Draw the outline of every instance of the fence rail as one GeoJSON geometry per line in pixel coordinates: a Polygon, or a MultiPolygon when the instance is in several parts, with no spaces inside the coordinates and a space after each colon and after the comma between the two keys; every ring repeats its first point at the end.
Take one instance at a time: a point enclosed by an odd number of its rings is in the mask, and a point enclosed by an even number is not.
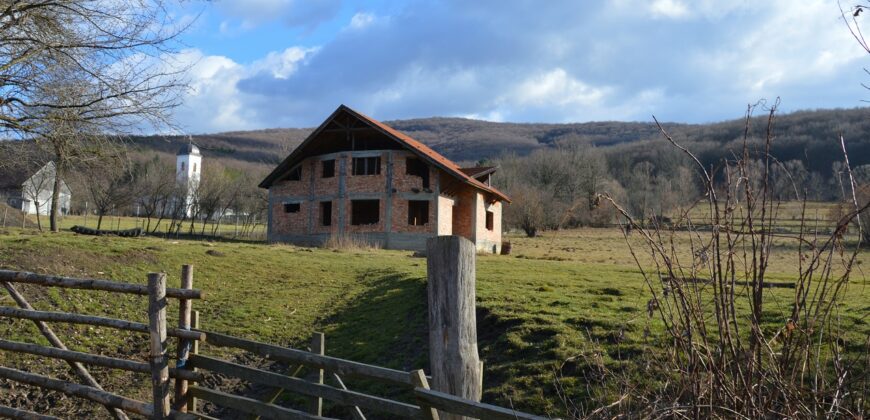
{"type": "MultiPolygon", "coordinates": [[[[169,418],[190,419],[211,417],[197,411],[198,399],[258,417],[288,419],[323,419],[323,399],[348,408],[355,420],[365,420],[364,409],[404,418],[437,420],[458,418],[464,416],[486,419],[543,419],[536,416],[433,390],[423,370],[405,371],[381,367],[325,355],[325,339],[321,333],[315,333],[311,351],[283,347],[200,329],[198,312],[192,310],[192,299],[202,299],[204,293],[193,288],[192,266],[187,265],[182,268],[182,288],[166,288],[166,274],[149,273],[147,286],[95,279],[82,279],[0,270],[0,281],[22,308],[0,307],[0,317],[33,320],[54,347],[0,339],[0,350],[63,360],[71,364],[82,377],[90,379],[86,385],[51,378],[0,366],[0,377],[61,392],[104,405],[115,418],[126,419],[126,412],[157,419],[169,418]],[[148,324],[90,315],[35,310],[11,283],[135,294],[148,297],[148,324]],[[149,358],[148,363],[68,350],[49,328],[47,321],[98,326],[139,333],[149,333],[149,358]],[[139,373],[150,373],[152,381],[152,402],[143,402],[104,391],[81,364],[97,366],[139,373]],[[267,359],[299,365],[291,374],[276,373],[201,354],[200,343],[212,346],[239,349],[267,359]],[[276,393],[264,401],[211,388],[201,385],[210,373],[276,389],[276,393]],[[348,389],[341,376],[361,377],[391,385],[413,397],[415,404],[348,389]],[[274,403],[283,391],[309,398],[307,408],[290,408],[274,403]],[[168,297],[179,299],[178,328],[167,328],[166,310],[168,297]],[[170,368],[166,342],[169,336],[177,339],[176,368],[170,368]],[[306,366],[311,371],[307,379],[295,376],[306,366]],[[174,393],[170,392],[171,378],[175,381],[174,393]],[[338,385],[326,384],[326,378],[338,385]]],[[[27,419],[54,418],[16,408],[0,406],[0,416],[27,419]]],[[[473,290],[473,271],[466,266],[461,272],[473,290]]],[[[478,370],[474,384],[466,384],[469,388],[480,387],[478,370]]],[[[449,373],[450,367],[445,365],[443,373],[449,373]]],[[[463,297],[473,302],[473,295],[463,297]]],[[[469,319],[462,319],[463,324],[468,325],[469,319]]]]}

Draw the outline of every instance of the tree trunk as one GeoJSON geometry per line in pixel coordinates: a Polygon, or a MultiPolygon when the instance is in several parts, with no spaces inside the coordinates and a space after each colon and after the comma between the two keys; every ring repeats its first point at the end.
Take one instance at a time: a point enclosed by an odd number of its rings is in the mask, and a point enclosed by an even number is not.
{"type": "Polygon", "coordinates": [[[40,212],[40,204],[38,200],[34,200],[34,203],[36,207],[36,211],[37,225],[39,231],[42,231],[41,221],[40,212]]]}
{"type": "Polygon", "coordinates": [[[103,217],[103,212],[99,212],[98,216],[98,220],[96,229],[99,230],[100,230],[103,217]]]}
{"type": "Polygon", "coordinates": [[[59,228],[57,219],[59,208],[61,189],[62,176],[59,164],[55,164],[55,171],[49,215],[50,229],[53,232],[59,232],[59,228]]]}

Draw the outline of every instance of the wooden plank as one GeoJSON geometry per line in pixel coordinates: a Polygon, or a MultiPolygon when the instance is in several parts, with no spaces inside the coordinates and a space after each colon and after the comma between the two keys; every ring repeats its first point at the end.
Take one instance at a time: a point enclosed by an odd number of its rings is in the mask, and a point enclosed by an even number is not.
{"type": "MultiPolygon", "coordinates": [[[[321,332],[315,332],[312,337],[311,352],[314,354],[325,355],[325,335],[321,332]]],[[[311,398],[309,405],[309,413],[314,415],[321,416],[323,407],[323,400],[319,395],[311,398]]],[[[322,385],[324,382],[324,369],[316,369],[314,373],[313,383],[322,385]]]]}
{"type": "MultiPolygon", "coordinates": [[[[39,321],[34,321],[34,323],[40,331],[43,336],[47,339],[52,346],[60,349],[67,350],[67,348],[64,344],[49,326],[45,322],[39,321]]],[[[102,388],[96,380],[82,364],[78,362],[67,362],[77,375],[87,385],[102,390],[102,388]]],[[[32,310],[34,309],[19,291],[10,282],[0,282],[10,295],[23,310],[32,310]]],[[[112,417],[117,420],[130,420],[122,410],[109,406],[104,406],[112,417]]]]}
{"type": "MultiPolygon", "coordinates": [[[[188,397],[187,393],[188,383],[186,380],[180,378],[175,380],[175,395],[173,408],[181,412],[187,412],[188,397]]],[[[181,339],[178,341],[176,357],[176,369],[187,372],[190,367],[186,366],[192,344],[191,340],[181,339]]],[[[178,330],[190,330],[191,326],[191,321],[192,301],[188,299],[179,299],[179,307],[178,330]]],[[[181,277],[181,289],[193,289],[193,265],[183,265],[181,277]]]]}
{"type": "MultiPolygon", "coordinates": [[[[192,311],[191,318],[191,322],[192,328],[196,329],[200,329],[200,322],[199,311],[192,311]]],[[[193,395],[188,395],[188,411],[196,413],[197,408],[197,400],[193,395]]],[[[191,353],[195,355],[199,353],[199,341],[193,341],[191,353]]],[[[197,369],[193,366],[190,367],[195,374],[197,369]]]]}
{"type": "Polygon", "coordinates": [[[190,357],[193,366],[254,383],[281,388],[296,393],[309,396],[321,396],[326,399],[347,406],[359,406],[404,417],[418,418],[420,414],[419,408],[415,406],[353,391],[344,390],[325,385],[313,383],[297,378],[290,377],[259,369],[249,367],[201,355],[194,355],[190,357]]]}
{"type": "MultiPolygon", "coordinates": [[[[122,330],[143,333],[149,333],[147,324],[111,318],[52,311],[39,311],[0,306],[0,316],[38,321],[71,323],[73,324],[90,325],[106,327],[122,330]]],[[[205,340],[205,333],[190,331],[181,330],[177,328],[171,328],[166,331],[169,336],[194,340],[205,340]]]]}
{"type": "MultiPolygon", "coordinates": [[[[58,276],[43,275],[29,272],[23,272],[7,270],[0,270],[0,281],[31,284],[53,287],[59,287],[76,289],[95,290],[142,295],[148,295],[148,289],[146,285],[133,284],[97,279],[83,279],[58,276]]],[[[203,299],[205,295],[201,290],[193,289],[189,290],[173,288],[166,288],[166,296],[173,298],[196,299],[203,299]]]]}
{"type": "Polygon", "coordinates": [[[548,417],[543,417],[488,404],[473,401],[461,398],[442,392],[420,388],[415,388],[414,393],[417,398],[442,411],[458,415],[481,419],[508,420],[548,420],[548,417]]]}
{"type": "MultiPolygon", "coordinates": [[[[129,360],[74,351],[43,346],[34,344],[24,343],[0,339],[0,350],[23,353],[98,366],[141,373],[150,373],[151,369],[149,363],[131,361],[129,360]]],[[[194,372],[174,369],[170,369],[170,377],[177,377],[188,380],[202,380],[203,376],[194,372]]]]}
{"type": "MultiPolygon", "coordinates": [[[[421,414],[421,418],[424,420],[440,420],[439,415],[437,410],[433,408],[424,401],[418,399],[418,403],[420,404],[421,414]]],[[[421,369],[410,372],[411,381],[414,383],[415,388],[429,389],[428,381],[424,371],[421,369]]]]}
{"type": "MultiPolygon", "coordinates": [[[[355,406],[350,407],[352,416],[353,416],[354,420],[366,420],[365,416],[359,407],[354,405],[355,406]]],[[[348,389],[339,375],[335,373],[332,374],[338,384],[340,388],[345,391],[348,391],[348,389]]]]}
{"type": "Polygon", "coordinates": [[[407,372],[381,367],[366,364],[333,357],[317,355],[306,351],[282,347],[234,337],[210,331],[203,331],[206,335],[206,343],[217,346],[243,349],[270,359],[288,362],[299,363],[321,368],[347,376],[368,377],[405,385],[411,385],[407,372]]]}
{"type": "Polygon", "coordinates": [[[145,416],[151,416],[153,412],[152,407],[147,404],[88,386],[67,382],[47,377],[0,366],[0,377],[18,382],[37,386],[90,400],[105,405],[121,409],[130,412],[145,416]]]}
{"type": "MultiPolygon", "coordinates": [[[[462,236],[439,236],[427,240],[428,313],[429,333],[429,355],[433,389],[455,395],[467,400],[480,401],[482,394],[482,377],[481,366],[477,347],[475,290],[476,286],[475,269],[476,248],[472,242],[462,236]]],[[[463,417],[442,412],[441,418],[445,420],[458,420],[463,417]]]]}
{"type": "Polygon", "coordinates": [[[148,273],[148,310],[150,337],[149,343],[150,347],[149,360],[151,369],[153,404],[153,419],[163,419],[168,417],[170,409],[169,380],[169,373],[167,351],[165,347],[166,337],[166,307],[167,303],[166,294],[166,273],[148,273]]]}
{"type": "Polygon", "coordinates": [[[41,414],[30,411],[0,405],[0,417],[18,420],[61,420],[57,417],[41,414]]]}
{"type": "Polygon", "coordinates": [[[230,408],[250,414],[256,415],[271,419],[308,420],[322,420],[326,418],[291,409],[268,403],[261,402],[254,399],[234,395],[211,389],[194,385],[189,387],[189,392],[198,398],[209,401],[217,405],[230,408]]]}

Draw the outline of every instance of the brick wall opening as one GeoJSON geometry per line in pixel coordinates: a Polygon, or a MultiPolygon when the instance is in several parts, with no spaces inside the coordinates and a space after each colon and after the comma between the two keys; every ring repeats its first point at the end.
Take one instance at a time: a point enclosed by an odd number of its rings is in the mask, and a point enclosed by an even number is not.
{"type": "Polygon", "coordinates": [[[422,226],[427,224],[429,220],[429,201],[425,200],[409,200],[408,205],[408,224],[415,226],[422,226]]]}
{"type": "Polygon", "coordinates": [[[486,218],[485,223],[486,229],[490,231],[494,230],[494,213],[491,211],[486,211],[485,216],[486,218]]]}
{"type": "Polygon", "coordinates": [[[332,202],[330,201],[320,202],[320,212],[321,226],[331,226],[332,216],[332,202]]]}
{"type": "Polygon", "coordinates": [[[352,175],[376,175],[380,174],[381,158],[379,157],[360,157],[358,158],[353,158],[352,163],[352,175]]]}
{"type": "Polygon", "coordinates": [[[379,200],[351,200],[351,225],[364,225],[377,224],[379,221],[379,200]]]}
{"type": "Polygon", "coordinates": [[[287,180],[292,181],[297,181],[301,180],[301,165],[290,171],[287,177],[287,180]]]}
{"type": "Polygon", "coordinates": [[[283,207],[285,213],[298,213],[300,210],[300,203],[285,203],[284,202],[283,207]]]}
{"type": "Polygon", "coordinates": [[[429,188],[429,168],[421,159],[417,158],[406,158],[406,174],[409,175],[417,176],[422,178],[422,188],[429,188]]]}
{"type": "Polygon", "coordinates": [[[322,161],[322,178],[331,178],[335,176],[335,159],[331,160],[326,160],[322,161]]]}

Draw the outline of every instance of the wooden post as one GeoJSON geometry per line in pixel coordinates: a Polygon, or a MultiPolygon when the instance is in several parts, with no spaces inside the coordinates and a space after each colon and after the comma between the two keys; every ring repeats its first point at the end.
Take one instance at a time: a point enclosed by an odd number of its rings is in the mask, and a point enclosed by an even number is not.
{"type": "MultiPolygon", "coordinates": [[[[433,382],[432,389],[474,401],[480,401],[481,393],[482,374],[477,345],[475,303],[475,245],[467,239],[460,236],[439,236],[427,240],[428,304],[430,363],[433,382]]],[[[441,419],[462,419],[465,417],[441,413],[441,419]]]]}
{"type": "MultiPolygon", "coordinates": [[[[185,380],[176,378],[175,383],[175,399],[173,408],[180,412],[187,412],[188,394],[187,396],[188,382],[185,380]]],[[[178,328],[181,330],[190,330],[191,326],[191,321],[192,301],[188,299],[179,299],[179,311],[178,328]]],[[[176,369],[189,369],[186,364],[188,359],[192,343],[190,339],[178,338],[176,369]]],[[[181,277],[181,289],[193,289],[193,265],[183,265],[181,277]]]]}
{"type": "Polygon", "coordinates": [[[167,336],[166,317],[166,273],[148,273],[149,302],[148,309],[150,340],[150,356],[149,361],[152,373],[153,411],[155,420],[168,418],[170,410],[169,379],[168,359],[165,344],[167,336]]]}
{"type": "MultiPolygon", "coordinates": [[[[411,381],[416,389],[417,388],[430,389],[424,371],[421,369],[410,372],[411,381]]],[[[439,420],[439,415],[438,411],[427,404],[424,401],[418,400],[422,413],[422,418],[425,420],[439,420]]]]}
{"type": "MultiPolygon", "coordinates": [[[[188,412],[196,413],[197,408],[197,401],[196,397],[188,395],[187,404],[187,408],[188,412]]],[[[192,328],[196,330],[200,330],[200,322],[199,311],[192,311],[191,322],[192,328]]],[[[192,341],[192,346],[191,353],[195,355],[199,353],[199,340],[192,341]]],[[[193,368],[193,371],[196,372],[197,368],[193,368]]]]}
{"type": "MultiPolygon", "coordinates": [[[[320,355],[325,355],[325,338],[324,333],[319,332],[315,332],[312,337],[311,352],[320,355]]],[[[310,402],[309,413],[313,415],[320,416],[322,415],[323,399],[319,397],[312,397],[310,402]]],[[[317,369],[314,373],[312,382],[319,384],[324,384],[324,369],[317,369]]]]}

